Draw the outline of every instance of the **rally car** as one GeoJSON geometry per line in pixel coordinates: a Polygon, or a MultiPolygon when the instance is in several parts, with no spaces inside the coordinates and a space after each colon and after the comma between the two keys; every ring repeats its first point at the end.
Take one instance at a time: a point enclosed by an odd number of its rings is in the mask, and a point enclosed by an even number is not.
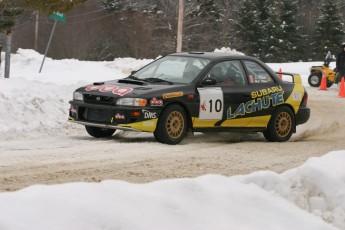
{"type": "Polygon", "coordinates": [[[243,55],[230,55],[226,53],[200,52],[188,52],[171,54],[160,58],[147,65],[123,79],[104,82],[98,82],[79,88],[74,92],[72,101],[70,101],[69,121],[83,125],[91,136],[99,138],[112,136],[116,130],[124,130],[152,132],[158,142],[169,144],[179,144],[187,133],[216,131],[245,132],[262,132],[267,141],[276,142],[288,141],[296,130],[296,126],[308,121],[310,114],[310,110],[307,106],[308,95],[302,84],[300,75],[287,73],[279,73],[279,75],[258,59],[243,55]],[[292,77],[290,82],[282,81],[280,74],[292,77]]]}

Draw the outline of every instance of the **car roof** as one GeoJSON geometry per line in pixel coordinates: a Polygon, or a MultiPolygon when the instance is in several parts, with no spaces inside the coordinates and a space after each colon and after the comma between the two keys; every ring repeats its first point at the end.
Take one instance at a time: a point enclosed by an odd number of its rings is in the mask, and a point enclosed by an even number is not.
{"type": "Polygon", "coordinates": [[[169,56],[181,56],[192,57],[203,58],[212,60],[225,59],[223,58],[238,59],[253,59],[257,60],[257,59],[247,56],[233,53],[217,52],[182,52],[180,53],[175,53],[167,55],[169,56]]]}
{"type": "Polygon", "coordinates": [[[208,59],[216,62],[224,60],[234,59],[239,60],[237,59],[246,60],[252,60],[256,62],[261,64],[267,71],[279,81],[281,81],[281,79],[277,77],[276,73],[268,66],[265,63],[258,59],[254,57],[234,53],[218,52],[182,52],[180,53],[174,53],[167,55],[170,56],[191,57],[208,59]]]}

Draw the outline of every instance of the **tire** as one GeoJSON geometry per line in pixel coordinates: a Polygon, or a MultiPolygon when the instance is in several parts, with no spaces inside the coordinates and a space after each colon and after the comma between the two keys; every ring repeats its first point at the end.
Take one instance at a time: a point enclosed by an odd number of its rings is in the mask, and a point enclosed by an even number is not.
{"type": "Polygon", "coordinates": [[[309,75],[308,80],[309,85],[313,87],[319,87],[321,83],[321,80],[322,76],[320,76],[320,75],[316,73],[313,73],[309,75]]]}
{"type": "Polygon", "coordinates": [[[159,118],[157,126],[154,132],[154,137],[158,142],[167,144],[171,145],[175,145],[181,142],[185,136],[187,128],[186,112],[181,106],[177,105],[171,105],[164,110],[159,118]]]}
{"type": "Polygon", "coordinates": [[[295,118],[293,113],[290,108],[286,107],[287,106],[281,106],[283,107],[278,107],[271,118],[266,130],[263,133],[266,140],[272,142],[284,142],[289,140],[293,133],[295,129],[295,118]]]}
{"type": "Polygon", "coordinates": [[[101,138],[110,137],[114,134],[116,130],[114,129],[98,128],[100,127],[85,126],[87,133],[91,136],[97,138],[101,138]]]}

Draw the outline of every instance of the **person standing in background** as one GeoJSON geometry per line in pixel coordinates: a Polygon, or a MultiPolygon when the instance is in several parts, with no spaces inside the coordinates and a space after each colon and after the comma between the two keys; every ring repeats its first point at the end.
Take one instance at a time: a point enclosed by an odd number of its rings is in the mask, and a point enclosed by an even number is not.
{"type": "Polygon", "coordinates": [[[335,82],[337,83],[341,81],[341,77],[344,77],[345,75],[345,42],[343,42],[341,46],[341,52],[338,53],[336,60],[336,70],[337,74],[335,82]]]}

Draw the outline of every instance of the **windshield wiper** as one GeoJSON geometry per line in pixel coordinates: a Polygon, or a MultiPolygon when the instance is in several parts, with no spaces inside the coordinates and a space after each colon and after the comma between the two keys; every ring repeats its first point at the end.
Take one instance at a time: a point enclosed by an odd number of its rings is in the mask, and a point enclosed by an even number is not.
{"type": "Polygon", "coordinates": [[[139,78],[132,75],[129,76],[125,79],[132,79],[135,80],[142,81],[144,80],[140,79],[139,78]]]}
{"type": "Polygon", "coordinates": [[[141,79],[143,80],[150,83],[164,83],[173,84],[173,82],[166,80],[158,78],[154,78],[150,77],[152,78],[141,79]]]}

